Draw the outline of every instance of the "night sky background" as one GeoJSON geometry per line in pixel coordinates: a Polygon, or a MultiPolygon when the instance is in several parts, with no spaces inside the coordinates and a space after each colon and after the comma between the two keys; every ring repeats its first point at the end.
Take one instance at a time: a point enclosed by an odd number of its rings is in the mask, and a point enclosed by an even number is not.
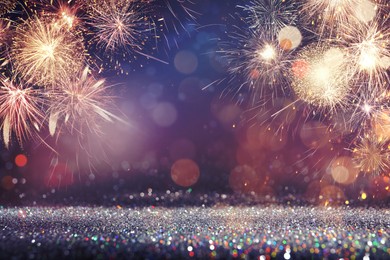
{"type": "MultiPolygon", "coordinates": [[[[228,34],[233,22],[239,27],[245,25],[235,15],[239,1],[203,0],[186,4],[197,13],[196,20],[182,19],[183,28],[171,17],[172,22],[178,24],[179,34],[171,30],[166,32],[169,45],[162,41],[145,46],[144,52],[164,61],[168,64],[136,54],[131,63],[122,62],[123,74],[107,65],[101,75],[113,86],[110,90],[116,101],[111,107],[129,124],[118,122],[107,124],[102,138],[89,137],[89,145],[95,153],[88,158],[83,152],[77,153],[77,141],[70,135],[65,135],[57,141],[42,129],[44,140],[59,152],[59,157],[39,140],[29,140],[21,149],[16,142],[9,150],[2,148],[0,156],[0,204],[59,203],[76,203],[121,200],[125,203],[130,201],[131,194],[145,194],[155,192],[169,193],[178,191],[190,194],[236,194],[244,203],[248,198],[269,201],[278,199],[323,203],[330,200],[342,204],[348,201],[358,203],[363,200],[387,202],[390,194],[384,188],[390,184],[389,177],[360,175],[355,181],[344,185],[336,183],[329,174],[328,167],[336,156],[347,154],[343,141],[334,138],[332,143],[323,140],[325,131],[320,118],[311,118],[309,124],[303,123],[307,118],[305,109],[299,107],[292,118],[284,114],[282,119],[291,121],[288,128],[276,134],[274,130],[279,121],[270,119],[269,115],[281,108],[282,99],[277,100],[274,107],[264,108],[253,104],[247,88],[239,90],[240,80],[229,80],[227,69],[229,65],[221,50],[226,43],[234,44],[228,34]],[[191,159],[200,168],[200,176],[195,184],[185,187],[174,182],[171,176],[172,164],[181,159],[191,159]],[[26,155],[28,161],[25,166],[19,168],[14,158],[20,154],[26,155]],[[312,125],[314,131],[301,128],[312,125]],[[301,133],[306,130],[311,132],[305,136],[301,133]]],[[[187,18],[183,10],[177,16],[187,18]]],[[[167,17],[172,14],[165,10],[167,17]]]]}

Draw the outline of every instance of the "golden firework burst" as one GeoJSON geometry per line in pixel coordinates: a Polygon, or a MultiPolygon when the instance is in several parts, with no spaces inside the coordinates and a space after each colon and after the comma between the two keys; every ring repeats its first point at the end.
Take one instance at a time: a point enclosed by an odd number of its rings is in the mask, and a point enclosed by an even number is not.
{"type": "Polygon", "coordinates": [[[361,171],[365,173],[381,174],[388,170],[390,165],[390,157],[389,142],[385,139],[379,138],[373,134],[366,134],[359,142],[353,150],[353,156],[354,160],[361,171]]]}
{"type": "Polygon", "coordinates": [[[71,77],[79,71],[85,66],[85,53],[83,39],[81,35],[77,35],[67,30],[62,26],[58,26],[56,20],[45,18],[34,17],[27,20],[22,24],[17,27],[11,53],[11,60],[13,61],[15,73],[23,80],[28,83],[44,87],[52,87],[62,81],[71,77]]]}

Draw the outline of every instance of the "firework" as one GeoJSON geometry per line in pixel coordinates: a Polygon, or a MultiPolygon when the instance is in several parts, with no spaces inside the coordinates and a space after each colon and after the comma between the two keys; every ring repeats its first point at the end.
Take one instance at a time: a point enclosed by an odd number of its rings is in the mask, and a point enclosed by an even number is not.
{"type": "Polygon", "coordinates": [[[356,26],[356,24],[366,23],[372,20],[375,16],[377,12],[377,5],[369,0],[342,0],[344,1],[336,0],[307,0],[302,3],[302,9],[305,14],[307,19],[318,29],[321,35],[328,34],[332,35],[333,32],[337,33],[342,26],[356,26]]]}
{"type": "Polygon", "coordinates": [[[61,82],[61,89],[53,90],[50,96],[50,107],[48,111],[49,117],[49,130],[52,137],[60,127],[60,125],[65,125],[71,133],[76,133],[83,135],[86,131],[95,133],[100,131],[100,126],[102,121],[113,122],[117,117],[107,110],[112,98],[106,94],[109,87],[105,85],[105,79],[97,80],[93,77],[88,75],[89,69],[85,68],[82,74],[72,79],[61,82]]]}
{"type": "Polygon", "coordinates": [[[353,150],[353,156],[354,160],[359,168],[361,172],[368,173],[378,174],[383,173],[389,168],[390,164],[390,157],[389,142],[376,136],[372,134],[366,134],[360,141],[353,150]]]}
{"type": "Polygon", "coordinates": [[[239,75],[244,77],[244,83],[240,86],[247,86],[251,91],[254,102],[259,98],[261,98],[270,91],[274,97],[278,96],[279,92],[285,92],[289,85],[287,75],[288,68],[291,66],[291,52],[283,48],[279,41],[260,32],[251,30],[245,33],[232,36],[226,49],[220,51],[227,59],[229,63],[228,71],[233,78],[239,75]],[[233,42],[235,47],[230,46],[233,42]]]}
{"type": "Polygon", "coordinates": [[[0,20],[0,49],[1,49],[6,45],[9,34],[10,24],[11,23],[4,20],[0,20]]]}
{"type": "Polygon", "coordinates": [[[2,0],[0,3],[0,15],[7,13],[15,9],[17,2],[17,0],[2,0]]]}
{"type": "Polygon", "coordinates": [[[78,26],[82,24],[80,17],[79,19],[80,13],[80,5],[76,4],[74,0],[34,0],[27,6],[33,6],[44,15],[50,17],[54,20],[56,20],[56,26],[60,26],[66,29],[71,30],[75,30],[78,26]]]}
{"type": "Polygon", "coordinates": [[[382,87],[389,82],[388,74],[387,72],[390,67],[390,30],[384,21],[383,26],[379,26],[379,20],[378,23],[373,23],[366,25],[350,27],[344,30],[343,39],[342,43],[347,46],[353,58],[353,62],[355,65],[356,76],[355,78],[357,82],[366,82],[369,91],[371,92],[380,87],[382,87]]]}
{"type": "Polygon", "coordinates": [[[309,104],[319,108],[326,108],[333,110],[337,107],[343,105],[343,101],[346,100],[351,89],[351,79],[352,75],[347,53],[344,49],[327,45],[316,45],[309,45],[299,53],[297,58],[292,64],[292,88],[298,97],[309,104]]]}
{"type": "Polygon", "coordinates": [[[256,30],[259,29],[265,30],[271,35],[276,36],[280,29],[288,25],[295,25],[298,19],[297,6],[296,2],[292,1],[278,0],[252,0],[248,2],[250,3],[243,6],[237,6],[244,10],[248,15],[244,19],[251,28],[256,30]]]}
{"type": "Polygon", "coordinates": [[[2,118],[2,125],[1,123],[4,144],[8,148],[11,141],[12,133],[14,133],[20,144],[34,133],[32,129],[39,130],[43,120],[44,114],[41,109],[43,102],[42,96],[39,91],[29,87],[25,88],[22,86],[17,86],[11,81],[7,79],[0,79],[0,118],[2,118]]]}
{"type": "Polygon", "coordinates": [[[145,33],[148,29],[149,24],[145,20],[146,18],[142,10],[142,4],[141,6],[132,1],[125,1],[116,0],[112,1],[106,0],[95,1],[91,0],[91,8],[89,20],[89,24],[93,29],[93,41],[96,42],[97,46],[107,51],[115,52],[119,49],[129,49],[140,51],[143,49],[144,42],[146,34],[145,33]]]}
{"type": "Polygon", "coordinates": [[[76,35],[58,26],[50,20],[39,18],[31,18],[21,25],[16,30],[16,35],[12,46],[11,57],[15,67],[15,73],[21,77],[25,81],[32,84],[45,87],[54,86],[59,82],[70,77],[82,69],[84,65],[85,56],[83,44],[83,40],[80,35],[76,35]]]}

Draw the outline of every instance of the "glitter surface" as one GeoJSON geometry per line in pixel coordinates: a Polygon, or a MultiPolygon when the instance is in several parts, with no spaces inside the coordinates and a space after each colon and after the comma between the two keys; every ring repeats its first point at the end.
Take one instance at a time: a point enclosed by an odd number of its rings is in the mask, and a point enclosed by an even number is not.
{"type": "Polygon", "coordinates": [[[284,206],[276,205],[237,206],[189,207],[132,207],[128,208],[117,205],[110,207],[71,206],[61,207],[13,207],[0,209],[0,259],[89,258],[106,259],[110,258],[145,259],[209,258],[220,259],[234,258],[249,259],[366,259],[389,259],[390,247],[389,235],[390,221],[390,210],[373,208],[284,206]]]}

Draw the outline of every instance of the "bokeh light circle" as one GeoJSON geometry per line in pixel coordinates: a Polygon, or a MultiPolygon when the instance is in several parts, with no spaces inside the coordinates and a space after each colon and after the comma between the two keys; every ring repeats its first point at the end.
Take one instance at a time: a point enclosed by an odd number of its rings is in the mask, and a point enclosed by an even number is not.
{"type": "Polygon", "coordinates": [[[200,170],[198,166],[193,160],[187,159],[182,159],[178,160],[172,165],[171,170],[171,177],[174,182],[178,185],[184,187],[188,187],[194,185],[198,180],[200,176],[200,170]]]}
{"type": "Polygon", "coordinates": [[[15,163],[18,167],[22,167],[26,166],[28,161],[27,157],[23,154],[18,154],[15,158],[15,163]]]}

